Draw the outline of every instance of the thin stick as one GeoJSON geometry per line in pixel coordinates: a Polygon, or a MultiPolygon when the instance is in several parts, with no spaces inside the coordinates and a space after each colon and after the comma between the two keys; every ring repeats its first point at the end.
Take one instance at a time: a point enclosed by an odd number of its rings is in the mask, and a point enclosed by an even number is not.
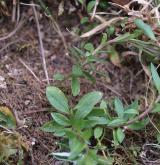
{"type": "Polygon", "coordinates": [[[101,85],[105,88],[109,90],[115,94],[119,96],[121,96],[121,94],[114,90],[112,86],[111,88],[111,86],[99,81],[98,82],[97,84],[101,85]]]}
{"type": "Polygon", "coordinates": [[[15,29],[6,36],[0,38],[0,42],[1,41],[5,40],[11,37],[21,28],[24,23],[24,21],[20,21],[20,22],[15,29]]]}
{"type": "Polygon", "coordinates": [[[154,123],[150,117],[149,116],[148,114],[148,118],[150,122],[160,135],[160,130],[158,128],[154,123]]]}
{"type": "Polygon", "coordinates": [[[21,114],[24,115],[29,115],[35,113],[45,112],[49,112],[49,109],[44,108],[44,109],[32,111],[26,112],[21,114]]]}
{"type": "MultiPolygon", "coordinates": [[[[37,14],[36,10],[34,5],[32,6],[35,17],[36,22],[37,26],[37,28],[39,40],[41,53],[43,65],[43,67],[46,79],[48,84],[50,84],[49,79],[47,68],[46,64],[45,55],[43,44],[41,34],[40,27],[37,14]]],[[[35,4],[33,2],[30,3],[35,4]]]]}
{"type": "Polygon", "coordinates": [[[67,53],[68,51],[68,47],[65,39],[58,24],[55,20],[50,11],[48,8],[48,6],[47,8],[45,4],[42,0],[38,0],[40,4],[44,10],[47,17],[50,18],[53,28],[58,34],[62,40],[64,47],[66,51],[67,53]]]}
{"type": "Polygon", "coordinates": [[[20,18],[20,7],[19,0],[18,0],[17,5],[17,24],[19,22],[20,18]]]}
{"type": "Polygon", "coordinates": [[[37,77],[30,67],[26,65],[24,61],[21,59],[18,60],[22,63],[20,64],[23,64],[26,68],[33,76],[37,81],[41,83],[40,79],[37,77]]]}
{"type": "Polygon", "coordinates": [[[31,4],[20,2],[20,5],[31,6],[41,7],[39,5],[35,4],[31,4]]]}
{"type": "Polygon", "coordinates": [[[0,125],[0,128],[2,128],[8,132],[6,133],[14,133],[12,131],[2,125],[0,125]]]}
{"type": "Polygon", "coordinates": [[[17,1],[15,0],[13,0],[12,15],[12,22],[15,22],[16,14],[17,1]]]}
{"type": "Polygon", "coordinates": [[[93,11],[91,19],[92,21],[94,19],[97,8],[98,4],[99,4],[99,0],[96,0],[93,11]]]}

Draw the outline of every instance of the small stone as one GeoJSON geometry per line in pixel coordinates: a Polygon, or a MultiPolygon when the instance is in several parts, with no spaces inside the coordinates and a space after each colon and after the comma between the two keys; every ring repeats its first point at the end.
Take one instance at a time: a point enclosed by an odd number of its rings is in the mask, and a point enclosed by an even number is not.
{"type": "Polygon", "coordinates": [[[7,88],[7,85],[4,77],[0,76],[0,88],[5,89],[7,88]]]}

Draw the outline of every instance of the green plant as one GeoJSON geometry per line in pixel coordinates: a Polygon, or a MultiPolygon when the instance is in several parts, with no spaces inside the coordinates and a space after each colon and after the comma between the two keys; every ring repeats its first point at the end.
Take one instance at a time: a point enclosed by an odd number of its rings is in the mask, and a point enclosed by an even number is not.
{"type": "Polygon", "coordinates": [[[98,70],[97,69],[97,64],[107,62],[109,59],[116,67],[121,67],[121,57],[116,48],[117,45],[122,45],[130,43],[133,47],[130,48],[138,55],[136,52],[142,51],[142,55],[145,55],[145,60],[149,59],[152,61],[157,60],[160,49],[158,45],[154,43],[156,39],[154,33],[149,25],[144,23],[141,19],[137,19],[136,18],[135,23],[139,29],[135,29],[132,33],[128,32],[124,34],[122,34],[118,36],[113,39],[110,39],[110,35],[114,35],[114,27],[110,27],[107,31],[107,32],[102,34],[101,41],[100,41],[98,46],[95,48],[94,44],[88,41],[89,42],[82,42],[79,48],[74,46],[70,49],[70,53],[72,60],[74,64],[72,67],[72,69],[71,73],[66,76],[62,76],[64,75],[58,73],[54,75],[54,80],[64,81],[67,79],[71,79],[71,87],[73,96],[77,96],[79,94],[80,90],[80,80],[82,79],[86,79],[92,82],[92,83],[96,83],[96,76],[102,77],[106,78],[107,74],[102,72],[98,70]],[[146,41],[142,41],[138,38],[143,36],[143,34],[145,34],[152,40],[145,42],[146,41]],[[103,54],[103,57],[101,57],[101,54],[103,54]],[[106,54],[104,58],[104,53],[106,54]]]}
{"type": "Polygon", "coordinates": [[[73,162],[76,164],[86,164],[88,161],[92,164],[112,164],[113,160],[107,155],[108,149],[103,143],[103,138],[107,136],[106,131],[112,132],[113,136],[107,138],[111,138],[113,147],[120,145],[125,139],[125,131],[124,126],[127,126],[127,129],[136,130],[142,130],[150,121],[146,118],[140,121],[138,120],[132,123],[129,123],[139,115],[139,106],[138,101],[134,101],[133,103],[126,107],[125,108],[119,98],[114,99],[113,106],[109,107],[103,99],[102,101],[102,93],[97,91],[91,92],[83,96],[79,101],[77,105],[73,107],[69,107],[67,98],[59,88],[53,87],[47,87],[46,94],[50,104],[58,111],[51,113],[53,120],[50,121],[44,124],[41,128],[43,131],[48,132],[54,133],[54,135],[62,137],[67,140],[67,144],[60,145],[65,146],[64,152],[52,153],[56,158],[64,160],[73,162]],[[95,141],[96,145],[92,146],[91,139],[95,141]],[[96,106],[99,102],[99,106],[96,106]]]}

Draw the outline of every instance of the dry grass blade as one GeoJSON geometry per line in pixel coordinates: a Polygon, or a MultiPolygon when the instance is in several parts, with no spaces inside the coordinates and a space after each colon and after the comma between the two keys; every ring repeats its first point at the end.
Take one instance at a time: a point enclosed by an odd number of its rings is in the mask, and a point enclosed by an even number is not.
{"type": "Polygon", "coordinates": [[[25,67],[33,76],[39,83],[41,83],[40,79],[39,79],[29,66],[28,67],[22,59],[19,59],[20,63],[25,66],[25,67]]]}
{"type": "MultiPolygon", "coordinates": [[[[34,4],[32,7],[34,12],[36,22],[37,26],[38,35],[40,44],[41,55],[42,57],[43,67],[47,81],[48,84],[50,84],[49,79],[47,68],[46,64],[45,55],[43,44],[41,34],[40,27],[37,14],[36,11],[34,4]]],[[[33,5],[33,2],[32,3],[33,5]]]]}
{"type": "Polygon", "coordinates": [[[118,17],[114,18],[99,25],[94,28],[88,32],[85,33],[80,36],[82,38],[90,37],[98,32],[102,30],[108,26],[112,25],[111,24],[123,19],[123,17],[118,17]]]}
{"type": "Polygon", "coordinates": [[[92,15],[91,20],[93,20],[94,19],[97,8],[98,4],[99,4],[99,0],[96,0],[95,4],[92,15]]]}

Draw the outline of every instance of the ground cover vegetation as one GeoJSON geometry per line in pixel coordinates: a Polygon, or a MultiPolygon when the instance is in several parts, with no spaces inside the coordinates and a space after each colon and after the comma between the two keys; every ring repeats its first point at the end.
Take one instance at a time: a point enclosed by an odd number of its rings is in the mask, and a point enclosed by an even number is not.
{"type": "Polygon", "coordinates": [[[160,0],[134,0],[130,1],[126,0],[121,1],[117,0],[110,1],[104,0],[75,0],[71,1],[63,0],[53,2],[49,0],[25,1],[11,1],[0,0],[0,21],[3,23],[1,33],[0,41],[2,45],[0,49],[0,56],[2,60],[0,67],[0,87],[1,91],[0,98],[0,163],[5,164],[52,164],[98,165],[127,164],[140,164],[151,165],[160,164],[160,125],[159,121],[160,105],[160,76],[159,72],[160,40],[160,0]],[[12,62],[17,66],[23,66],[28,73],[17,69],[13,71],[9,67],[12,62]],[[15,27],[11,29],[11,32],[6,34],[8,26],[11,22],[15,27]],[[40,61],[39,63],[33,53],[40,54],[40,61]],[[25,31],[25,37],[15,37],[20,32],[19,36],[24,36],[20,31],[25,31]],[[36,146],[43,145],[45,152],[36,146]],[[30,67],[25,64],[29,60],[30,67]],[[14,52],[13,57],[10,57],[11,52],[14,52]],[[24,24],[28,28],[23,30],[24,24]],[[6,70],[9,77],[5,76],[6,70]],[[29,43],[28,38],[32,38],[29,43]],[[20,99],[23,103],[18,103],[20,99]],[[15,97],[19,98],[17,102],[15,97]],[[53,33],[56,38],[52,37],[53,33]],[[52,46],[53,50],[49,47],[52,46]]]}

